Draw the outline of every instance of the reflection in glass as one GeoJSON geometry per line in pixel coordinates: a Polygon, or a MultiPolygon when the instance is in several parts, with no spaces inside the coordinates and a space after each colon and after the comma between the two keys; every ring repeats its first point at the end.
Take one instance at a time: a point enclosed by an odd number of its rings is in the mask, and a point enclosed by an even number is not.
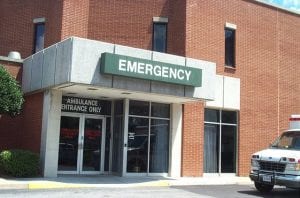
{"type": "Polygon", "coordinates": [[[169,118],[170,116],[170,105],[168,104],[155,103],[151,103],[151,115],[152,117],[169,118]]]}
{"type": "Polygon", "coordinates": [[[145,116],[149,116],[149,102],[140,101],[136,101],[132,100],[129,103],[129,115],[134,115],[145,116]]]}
{"type": "Polygon", "coordinates": [[[110,132],[111,128],[111,119],[112,118],[108,117],[106,119],[106,128],[105,145],[105,154],[104,167],[104,171],[109,171],[109,160],[110,146],[111,130],[110,132]]]}
{"type": "Polygon", "coordinates": [[[222,123],[226,123],[237,124],[237,112],[233,111],[222,111],[222,123]]]}
{"type": "Polygon", "coordinates": [[[205,122],[204,135],[204,172],[207,173],[217,173],[219,168],[219,125],[210,124],[206,124],[205,122]]]}
{"type": "Polygon", "coordinates": [[[167,23],[154,23],[153,26],[153,51],[164,52],[166,52],[167,46],[167,23]]]}
{"type": "Polygon", "coordinates": [[[235,30],[227,28],[225,30],[225,64],[226,66],[230,66],[234,67],[235,65],[235,30]]]}
{"type": "Polygon", "coordinates": [[[219,110],[209,109],[205,109],[205,113],[204,117],[205,121],[210,122],[220,122],[219,110]]]}
{"type": "Polygon", "coordinates": [[[103,120],[99,119],[86,118],[85,121],[84,132],[83,163],[83,171],[100,171],[101,148],[102,130],[102,121],[103,120]]]}
{"type": "Polygon", "coordinates": [[[151,122],[150,146],[150,161],[149,172],[152,173],[167,173],[168,171],[169,148],[169,121],[167,120],[152,119],[151,122]]]}
{"type": "Polygon", "coordinates": [[[78,146],[79,124],[79,117],[72,117],[62,116],[61,119],[60,134],[59,145],[59,149],[58,170],[61,171],[76,171],[77,169],[77,162],[78,146]]]}
{"type": "Polygon", "coordinates": [[[114,120],[114,124],[113,131],[114,129],[113,136],[113,143],[112,160],[112,171],[116,173],[121,174],[122,173],[123,155],[123,132],[123,116],[116,116],[114,120]]]}
{"type": "Polygon", "coordinates": [[[123,128],[124,130],[123,117],[123,100],[118,100],[114,102],[114,114],[113,129],[112,148],[113,146],[112,153],[112,172],[116,173],[121,176],[123,169],[123,157],[124,139],[124,135],[123,128]]]}
{"type": "Polygon", "coordinates": [[[44,49],[44,43],[45,27],[45,23],[38,23],[36,24],[35,25],[34,45],[34,53],[38,52],[44,49]]]}
{"type": "Polygon", "coordinates": [[[123,100],[117,100],[116,102],[115,100],[114,107],[114,113],[115,117],[117,115],[123,115],[123,100]]]}
{"type": "Polygon", "coordinates": [[[236,172],[236,126],[229,126],[223,125],[222,127],[222,131],[221,152],[221,172],[224,173],[232,173],[236,172]]]}
{"type": "Polygon", "coordinates": [[[142,118],[131,117],[129,118],[128,131],[128,138],[127,159],[127,172],[147,172],[148,156],[148,143],[149,123],[149,119],[147,118],[142,118]]]}

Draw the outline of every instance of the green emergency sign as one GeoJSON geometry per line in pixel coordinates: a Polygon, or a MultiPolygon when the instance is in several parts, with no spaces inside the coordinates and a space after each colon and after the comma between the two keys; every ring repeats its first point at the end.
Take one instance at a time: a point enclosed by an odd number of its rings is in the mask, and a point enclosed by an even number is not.
{"type": "Polygon", "coordinates": [[[108,53],[102,53],[101,58],[101,67],[100,71],[104,74],[108,74],[117,75],[136,78],[164,82],[197,87],[201,87],[202,83],[202,70],[196,68],[188,67],[155,61],[120,55],[108,53]]]}

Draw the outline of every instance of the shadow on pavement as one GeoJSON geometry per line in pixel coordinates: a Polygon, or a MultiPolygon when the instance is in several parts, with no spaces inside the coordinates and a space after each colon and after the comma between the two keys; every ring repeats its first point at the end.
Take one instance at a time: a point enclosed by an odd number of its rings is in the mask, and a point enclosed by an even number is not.
{"type": "Polygon", "coordinates": [[[212,197],[231,198],[251,198],[255,197],[266,198],[300,198],[300,191],[292,189],[283,188],[283,187],[274,188],[273,191],[267,194],[263,194],[257,191],[253,186],[247,185],[207,185],[205,186],[174,186],[170,188],[182,189],[180,190],[182,190],[191,192],[199,195],[212,197]]]}
{"type": "Polygon", "coordinates": [[[255,190],[244,190],[238,191],[238,193],[246,195],[250,195],[258,197],[269,198],[285,198],[283,197],[290,198],[299,198],[300,196],[300,190],[291,189],[285,188],[275,188],[269,193],[267,193],[263,194],[255,190]]]}

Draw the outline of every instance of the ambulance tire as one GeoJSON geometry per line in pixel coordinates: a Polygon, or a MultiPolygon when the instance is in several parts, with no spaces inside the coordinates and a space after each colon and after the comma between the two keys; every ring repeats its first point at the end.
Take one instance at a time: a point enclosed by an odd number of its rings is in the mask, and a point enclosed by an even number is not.
{"type": "Polygon", "coordinates": [[[274,185],[265,184],[257,182],[254,183],[257,190],[262,193],[268,193],[273,190],[274,185]]]}

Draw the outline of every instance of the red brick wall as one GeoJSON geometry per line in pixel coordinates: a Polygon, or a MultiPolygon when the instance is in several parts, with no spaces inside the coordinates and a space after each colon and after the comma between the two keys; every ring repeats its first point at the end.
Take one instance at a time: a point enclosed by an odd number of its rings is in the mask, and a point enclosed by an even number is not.
{"type": "MultiPolygon", "coordinates": [[[[6,149],[19,148],[31,150],[38,153],[40,152],[41,130],[42,119],[43,101],[43,93],[38,93],[30,95],[24,97],[25,101],[21,114],[15,117],[12,117],[5,115],[0,116],[0,131],[1,135],[0,142],[0,150],[6,149]]],[[[0,64],[4,66],[10,74],[20,82],[22,77],[22,64],[13,62],[4,61],[0,61],[0,64]]]]}
{"type": "Polygon", "coordinates": [[[22,63],[13,62],[0,60],[0,65],[4,66],[5,69],[21,84],[22,78],[22,63]]]}
{"type": "MultiPolygon", "coordinates": [[[[18,138],[18,133],[21,127],[21,123],[22,119],[20,115],[15,117],[11,117],[6,115],[0,115],[0,137],[1,135],[0,142],[0,150],[14,148],[18,146],[17,142],[18,138]]],[[[11,62],[7,61],[1,61],[0,59],[0,65],[4,66],[5,69],[15,78],[20,82],[21,80],[22,67],[20,63],[11,62]]]]}
{"type": "MultiPolygon", "coordinates": [[[[71,36],[75,36],[79,37],[86,38],[88,37],[89,15],[89,11],[90,7],[89,5],[91,0],[64,0],[63,3],[63,12],[62,21],[61,34],[61,38],[62,40],[67,38],[71,36]]],[[[101,12],[102,8],[99,8],[98,12],[101,12]]]]}
{"type": "Polygon", "coordinates": [[[32,54],[33,46],[34,28],[33,19],[35,18],[46,17],[45,40],[45,47],[46,47],[61,40],[62,10],[62,0],[0,0],[0,25],[1,29],[0,36],[0,55],[7,56],[10,51],[17,51],[21,53],[22,58],[25,58],[32,54]]]}
{"type": "Polygon", "coordinates": [[[167,43],[168,53],[173,54],[184,56],[185,56],[186,44],[186,0],[174,0],[170,3],[169,16],[168,29],[167,36],[168,40],[167,43]]]}
{"type": "Polygon", "coordinates": [[[41,134],[42,127],[43,101],[43,92],[39,92],[41,93],[36,93],[31,95],[25,96],[25,101],[22,113],[22,127],[20,131],[19,132],[19,147],[21,148],[30,150],[35,152],[38,153],[40,152],[41,134]]]}
{"type": "Polygon", "coordinates": [[[199,102],[195,102],[191,103],[184,104],[183,113],[183,121],[182,144],[182,169],[181,176],[201,176],[203,172],[203,162],[204,128],[204,107],[203,103],[199,102]]]}
{"type": "Polygon", "coordinates": [[[10,149],[14,148],[30,150],[39,154],[40,150],[41,134],[42,121],[43,99],[43,93],[36,93],[36,94],[25,96],[25,102],[21,114],[17,116],[12,118],[8,116],[2,115],[0,118],[0,131],[1,135],[0,142],[0,150],[6,149],[10,149]]]}
{"type": "MultiPolygon", "coordinates": [[[[238,135],[238,175],[248,175],[250,166],[250,156],[254,152],[267,147],[283,129],[288,128],[288,118],[291,113],[300,113],[300,108],[299,97],[300,91],[298,74],[300,69],[297,65],[300,61],[300,23],[299,16],[249,1],[242,1],[238,0],[224,1],[213,0],[209,1],[201,0],[187,0],[186,56],[216,62],[218,74],[240,78],[241,82],[240,121],[238,135]],[[224,26],[227,21],[237,25],[236,36],[236,69],[225,69],[224,64],[224,26]]],[[[203,148],[199,151],[202,152],[203,148]]]]}
{"type": "Polygon", "coordinates": [[[168,17],[169,13],[169,0],[155,0],[137,1],[125,0],[121,1],[117,0],[106,0],[102,1],[92,0],[89,4],[89,15],[88,38],[113,43],[146,49],[152,49],[152,33],[153,29],[152,25],[153,23],[152,18],[157,16],[168,17]]]}
{"type": "Polygon", "coordinates": [[[32,54],[33,45],[34,27],[33,18],[45,17],[46,21],[45,32],[45,48],[53,44],[71,36],[75,36],[141,48],[146,49],[152,49],[152,38],[153,24],[152,17],[156,16],[169,17],[168,34],[168,51],[173,54],[177,54],[184,55],[185,47],[185,0],[157,0],[137,1],[125,0],[121,1],[117,0],[106,0],[102,1],[94,0],[19,0],[14,1],[6,0],[0,1],[1,14],[1,18],[10,20],[0,20],[0,27],[6,27],[0,33],[0,55],[6,56],[11,51],[19,51],[23,59],[32,54]],[[15,12],[12,16],[11,12],[15,12]]]}

